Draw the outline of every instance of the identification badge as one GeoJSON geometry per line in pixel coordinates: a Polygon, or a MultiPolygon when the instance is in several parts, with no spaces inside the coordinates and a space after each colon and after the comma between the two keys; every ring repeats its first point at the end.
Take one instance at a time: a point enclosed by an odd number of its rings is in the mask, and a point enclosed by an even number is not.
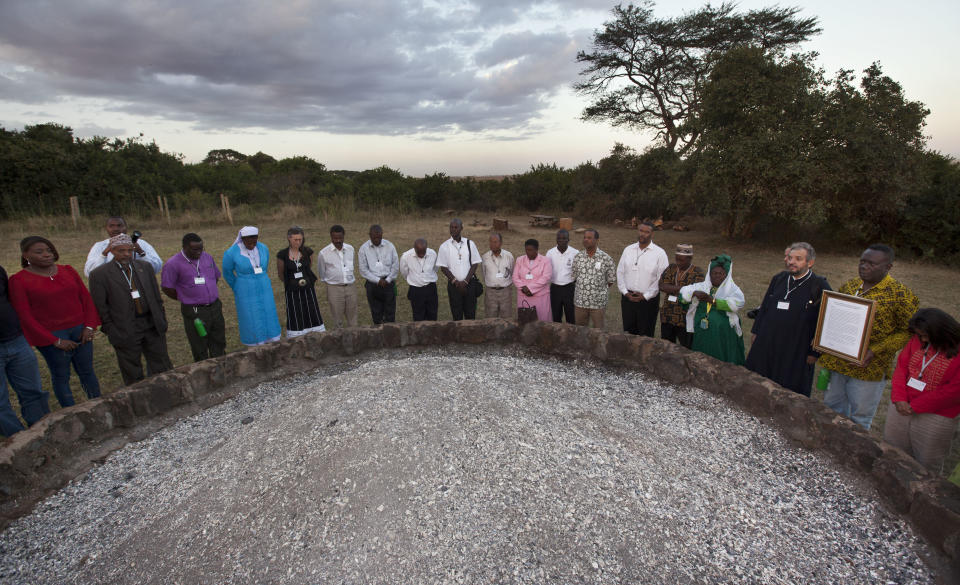
{"type": "Polygon", "coordinates": [[[531,280],[533,279],[533,275],[530,273],[528,273],[525,277],[526,280],[531,280]]]}
{"type": "Polygon", "coordinates": [[[205,283],[205,277],[195,277],[194,280],[195,285],[204,285],[205,283]]]}
{"type": "Polygon", "coordinates": [[[254,274],[259,274],[263,273],[263,271],[262,267],[254,267],[254,274]]]}
{"type": "Polygon", "coordinates": [[[785,301],[781,301],[777,303],[777,309],[780,310],[789,310],[790,305],[789,302],[785,301]]]}
{"type": "Polygon", "coordinates": [[[677,302],[678,299],[676,295],[669,295],[667,298],[668,302],[677,302]]]}
{"type": "Polygon", "coordinates": [[[303,273],[301,272],[295,272],[293,277],[298,279],[303,277],[303,273]]]}
{"type": "Polygon", "coordinates": [[[925,388],[926,383],[922,381],[912,377],[908,380],[907,386],[922,392],[925,388]]]}
{"type": "Polygon", "coordinates": [[[139,299],[140,297],[140,293],[138,290],[135,290],[131,291],[131,297],[134,299],[139,299]]]}
{"type": "Polygon", "coordinates": [[[709,327],[709,322],[707,318],[703,318],[700,322],[700,328],[704,330],[708,329],[709,327]]]}
{"type": "Polygon", "coordinates": [[[379,259],[375,264],[376,267],[382,267],[383,265],[381,261],[379,259]]]}
{"type": "Polygon", "coordinates": [[[498,272],[497,274],[496,272],[496,278],[504,278],[504,274],[502,272],[498,272]]]}

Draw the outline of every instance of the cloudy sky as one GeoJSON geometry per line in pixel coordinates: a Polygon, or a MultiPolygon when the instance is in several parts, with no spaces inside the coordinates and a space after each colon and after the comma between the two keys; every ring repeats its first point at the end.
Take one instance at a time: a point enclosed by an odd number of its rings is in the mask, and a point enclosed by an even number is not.
{"type": "MultiPolygon", "coordinates": [[[[309,0],[266,2],[255,0],[127,0],[1,0],[0,5],[0,126],[10,129],[51,121],[73,127],[77,136],[133,136],[141,133],[167,151],[182,153],[188,161],[199,161],[210,149],[231,148],[249,154],[261,150],[276,157],[308,155],[332,168],[361,170],[385,164],[413,176],[440,171],[453,175],[515,173],[541,162],[569,167],[605,156],[617,140],[642,150],[651,137],[578,120],[585,102],[569,89],[578,78],[577,49],[588,49],[592,32],[607,20],[614,0],[309,0]]],[[[960,75],[953,61],[960,53],[960,2],[943,0],[914,2],[817,0],[797,3],[804,15],[819,16],[824,32],[801,49],[819,51],[821,64],[831,73],[842,67],[860,71],[875,60],[905,88],[908,98],[924,102],[932,110],[926,130],[930,147],[960,157],[960,75]]],[[[656,14],[669,17],[701,6],[704,1],[676,0],[659,4],[656,14]]],[[[774,3],[745,0],[738,5],[744,10],[774,3]]]]}

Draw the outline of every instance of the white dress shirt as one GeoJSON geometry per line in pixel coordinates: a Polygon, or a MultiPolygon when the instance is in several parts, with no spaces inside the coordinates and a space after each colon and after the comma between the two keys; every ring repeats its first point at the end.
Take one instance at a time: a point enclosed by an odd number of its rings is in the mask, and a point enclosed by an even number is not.
{"type": "MultiPolygon", "coordinates": [[[[102,252],[108,248],[110,238],[95,243],[89,252],[84,268],[84,273],[88,278],[91,271],[99,267],[112,261],[114,257],[112,253],[108,253],[105,257],[102,252]]],[[[154,268],[155,274],[159,274],[162,268],[163,262],[153,247],[140,237],[137,242],[145,254],[134,253],[134,258],[146,261],[154,268]]]]}
{"type": "Polygon", "coordinates": [[[512,273],[514,266],[514,256],[509,251],[501,249],[500,256],[495,256],[492,250],[489,250],[482,255],[482,259],[483,279],[485,284],[490,287],[508,287],[512,285],[512,273]]]}
{"type": "Polygon", "coordinates": [[[480,264],[482,259],[474,241],[463,237],[458,243],[451,237],[440,246],[438,253],[437,267],[447,267],[457,281],[465,280],[471,265],[480,264]]]}
{"type": "Polygon", "coordinates": [[[361,245],[358,252],[358,258],[359,270],[362,277],[373,284],[378,284],[381,278],[385,278],[390,284],[396,280],[399,270],[399,259],[395,248],[392,243],[382,238],[380,246],[374,246],[370,240],[361,245]]]}
{"type": "Polygon", "coordinates": [[[329,285],[340,285],[355,283],[354,270],[354,249],[350,244],[344,243],[339,251],[332,243],[321,250],[318,255],[318,278],[329,285]]]}
{"type": "Polygon", "coordinates": [[[629,292],[635,292],[642,293],[645,300],[649,300],[659,295],[659,281],[662,274],[670,264],[665,251],[652,242],[645,248],[641,249],[638,242],[625,247],[617,268],[617,284],[621,294],[625,295],[629,292]]]}
{"type": "Polygon", "coordinates": [[[437,254],[434,250],[427,248],[423,258],[418,257],[415,249],[411,248],[402,255],[399,264],[399,271],[407,281],[408,285],[412,287],[420,287],[437,282],[438,277],[437,272],[437,254]]]}
{"type": "Polygon", "coordinates": [[[574,281],[572,273],[573,260],[579,251],[572,247],[568,246],[565,252],[561,253],[556,246],[547,251],[546,257],[551,261],[553,272],[551,283],[557,285],[567,285],[574,281]]]}

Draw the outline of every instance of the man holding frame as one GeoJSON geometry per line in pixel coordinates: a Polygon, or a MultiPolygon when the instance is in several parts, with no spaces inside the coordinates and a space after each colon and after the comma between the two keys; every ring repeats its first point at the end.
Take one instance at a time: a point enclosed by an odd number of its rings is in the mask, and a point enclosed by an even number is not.
{"type": "Polygon", "coordinates": [[[908,326],[909,320],[919,307],[919,300],[911,290],[888,274],[893,265],[894,255],[892,248],[883,244],[873,244],[864,251],[860,258],[858,269],[859,277],[843,284],[837,292],[875,301],[875,312],[863,366],[833,355],[824,354],[819,360],[820,365],[831,372],[829,385],[823,402],[833,410],[851,419],[866,429],[870,428],[895,356],[909,339],[908,326]]]}

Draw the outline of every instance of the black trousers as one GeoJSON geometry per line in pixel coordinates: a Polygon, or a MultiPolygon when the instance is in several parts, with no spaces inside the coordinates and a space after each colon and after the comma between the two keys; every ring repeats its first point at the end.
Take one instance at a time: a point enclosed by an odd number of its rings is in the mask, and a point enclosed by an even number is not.
{"type": "Polygon", "coordinates": [[[368,281],[365,281],[366,294],[372,317],[373,325],[395,322],[396,308],[396,296],[393,283],[388,284],[386,287],[381,287],[368,281]]]}
{"type": "Polygon", "coordinates": [[[438,295],[436,283],[430,283],[421,287],[409,287],[407,297],[411,304],[413,316],[413,321],[437,320],[438,312],[438,295]]]}
{"type": "Polygon", "coordinates": [[[575,324],[574,303],[575,281],[565,285],[550,284],[550,297],[553,321],[558,323],[563,321],[564,314],[566,317],[566,323],[575,324]]]}
{"type": "Polygon", "coordinates": [[[449,302],[453,320],[476,319],[476,309],[477,301],[473,287],[468,284],[463,292],[454,285],[448,282],[447,287],[449,302]]]}
{"type": "Polygon", "coordinates": [[[674,325],[669,323],[661,322],[661,338],[668,341],[678,343],[690,350],[692,346],[693,334],[686,331],[686,325],[674,325]]]}
{"type": "Polygon", "coordinates": [[[181,303],[181,312],[188,341],[195,362],[224,355],[226,346],[225,331],[225,323],[222,311],[222,302],[218,299],[209,305],[195,307],[181,303]],[[201,337],[197,331],[193,321],[198,318],[202,321],[207,332],[206,337],[201,337]]]}
{"type": "Polygon", "coordinates": [[[626,296],[622,296],[621,303],[623,326],[623,330],[628,333],[653,337],[655,332],[660,302],[660,293],[650,299],[637,302],[630,301],[626,296]]]}
{"type": "Polygon", "coordinates": [[[160,333],[154,325],[149,315],[144,317],[133,317],[134,340],[114,347],[124,384],[129,385],[144,379],[141,357],[146,359],[147,375],[150,376],[172,369],[172,363],[168,355],[165,333],[160,333]]]}

